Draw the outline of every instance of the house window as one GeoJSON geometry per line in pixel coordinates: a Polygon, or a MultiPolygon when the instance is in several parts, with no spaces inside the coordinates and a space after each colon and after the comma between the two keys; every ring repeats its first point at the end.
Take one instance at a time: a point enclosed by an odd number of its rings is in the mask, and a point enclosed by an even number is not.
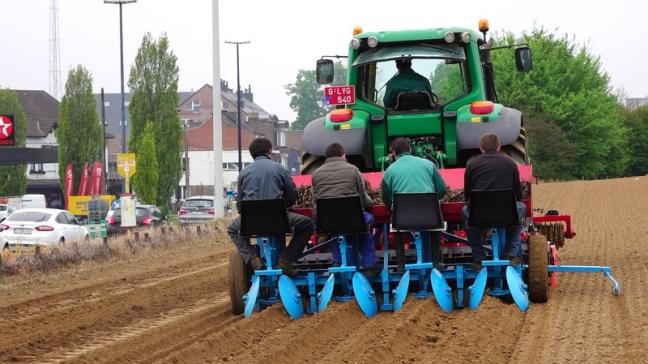
{"type": "Polygon", "coordinates": [[[286,145],[286,132],[282,130],[278,130],[276,133],[276,146],[281,147],[287,146],[286,145]]]}
{"type": "Polygon", "coordinates": [[[201,104],[200,105],[200,100],[192,100],[191,105],[191,110],[195,112],[199,111],[201,104]]]}
{"type": "Polygon", "coordinates": [[[281,164],[285,167],[289,166],[288,165],[288,155],[286,154],[281,154],[281,164]]]}

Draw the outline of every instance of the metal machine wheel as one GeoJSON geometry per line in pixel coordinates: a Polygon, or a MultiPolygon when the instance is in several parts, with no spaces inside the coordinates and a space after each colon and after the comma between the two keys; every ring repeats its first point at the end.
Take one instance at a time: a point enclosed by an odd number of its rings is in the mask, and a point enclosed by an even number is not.
{"type": "Polygon", "coordinates": [[[547,302],[549,293],[548,278],[548,265],[547,242],[546,237],[540,234],[533,234],[529,239],[529,258],[528,281],[528,291],[530,300],[537,303],[542,303],[547,302]]]}
{"type": "Polygon", "coordinates": [[[302,156],[301,174],[306,175],[311,175],[318,168],[324,163],[325,159],[323,156],[312,155],[312,154],[305,152],[302,156]]]}
{"type": "Polygon", "coordinates": [[[232,312],[233,314],[238,315],[242,314],[244,311],[245,302],[243,300],[243,295],[247,293],[251,284],[251,276],[249,267],[243,260],[237,250],[231,253],[229,265],[230,265],[230,297],[232,312]]]}

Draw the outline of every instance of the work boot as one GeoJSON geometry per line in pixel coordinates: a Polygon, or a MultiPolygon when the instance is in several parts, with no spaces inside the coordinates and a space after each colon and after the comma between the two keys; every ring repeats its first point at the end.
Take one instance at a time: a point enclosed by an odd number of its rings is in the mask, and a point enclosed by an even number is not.
{"type": "Polygon", "coordinates": [[[260,270],[265,270],[266,268],[266,266],[264,262],[257,256],[255,256],[251,258],[249,262],[252,267],[255,271],[260,270]]]}
{"type": "Polygon", "coordinates": [[[277,265],[277,269],[281,269],[283,273],[284,274],[288,276],[293,278],[297,277],[297,272],[293,267],[292,263],[282,259],[280,259],[277,265]]]}
{"type": "Polygon", "coordinates": [[[381,269],[375,266],[370,266],[372,267],[363,267],[360,271],[365,277],[370,278],[371,278],[377,275],[380,270],[381,269]]]}
{"type": "Polygon", "coordinates": [[[480,260],[473,260],[470,264],[471,269],[477,272],[479,272],[482,268],[482,264],[480,260]]]}
{"type": "Polygon", "coordinates": [[[516,266],[520,264],[521,262],[521,258],[517,256],[514,256],[506,258],[507,259],[510,261],[509,264],[511,266],[516,266]]]}

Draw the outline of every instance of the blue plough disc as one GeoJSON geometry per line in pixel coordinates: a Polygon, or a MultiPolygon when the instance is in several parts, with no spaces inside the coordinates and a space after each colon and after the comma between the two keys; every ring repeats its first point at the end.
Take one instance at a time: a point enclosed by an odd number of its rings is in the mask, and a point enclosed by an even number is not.
{"type": "Polygon", "coordinates": [[[371,284],[363,274],[359,272],[355,272],[353,276],[352,281],[353,289],[355,298],[358,304],[365,315],[370,318],[376,315],[378,307],[374,291],[371,284]]]}
{"type": "Polygon", "coordinates": [[[257,299],[260,286],[260,276],[255,275],[252,280],[252,284],[247,294],[247,299],[245,304],[244,315],[246,318],[251,316],[255,309],[257,299]]]}
{"type": "Polygon", "coordinates": [[[432,288],[436,299],[440,307],[444,312],[448,313],[452,312],[454,302],[451,289],[447,283],[441,272],[434,268],[431,273],[432,288]]]}
{"type": "Polygon", "coordinates": [[[529,301],[526,284],[524,283],[520,274],[514,267],[508,266],[506,270],[506,277],[509,290],[513,299],[519,308],[523,312],[527,312],[529,305],[529,301]]]}
{"type": "Polygon", "coordinates": [[[321,291],[318,294],[319,305],[318,306],[318,313],[323,312],[327,307],[332,297],[335,280],[335,274],[331,274],[327,280],[321,291]]]}
{"type": "Polygon", "coordinates": [[[284,307],[289,315],[294,321],[302,317],[304,313],[304,307],[302,299],[297,287],[290,277],[285,275],[281,275],[279,282],[279,291],[282,303],[283,303],[284,307]]]}
{"type": "Polygon", "coordinates": [[[410,271],[408,270],[402,277],[397,287],[393,290],[394,298],[394,303],[393,307],[394,311],[399,311],[402,307],[407,296],[410,278],[410,271]]]}
{"type": "Polygon", "coordinates": [[[469,300],[469,308],[472,310],[476,310],[480,304],[482,300],[484,294],[488,276],[487,269],[486,267],[483,267],[478,274],[472,285],[469,288],[470,295],[469,300]]]}

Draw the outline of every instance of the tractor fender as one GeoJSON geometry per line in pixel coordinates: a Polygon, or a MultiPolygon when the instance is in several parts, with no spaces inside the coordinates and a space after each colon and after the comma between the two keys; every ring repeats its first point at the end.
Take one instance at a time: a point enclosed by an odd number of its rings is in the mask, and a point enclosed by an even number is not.
{"type": "Polygon", "coordinates": [[[514,143],[518,138],[522,124],[522,113],[518,110],[506,107],[502,107],[500,112],[496,120],[491,120],[488,122],[457,122],[457,132],[458,150],[475,149],[479,148],[479,142],[482,135],[488,133],[494,133],[499,137],[501,146],[508,145],[514,143]]]}
{"type": "MultiPolygon", "coordinates": [[[[362,155],[365,147],[366,133],[366,127],[355,126],[351,129],[341,130],[333,130],[326,127],[326,117],[322,117],[314,120],[305,127],[303,135],[303,143],[305,151],[310,154],[319,156],[323,156],[327,146],[335,142],[340,143],[344,148],[346,155],[362,155]]],[[[359,113],[355,112],[354,119],[356,119],[359,113]]]]}

